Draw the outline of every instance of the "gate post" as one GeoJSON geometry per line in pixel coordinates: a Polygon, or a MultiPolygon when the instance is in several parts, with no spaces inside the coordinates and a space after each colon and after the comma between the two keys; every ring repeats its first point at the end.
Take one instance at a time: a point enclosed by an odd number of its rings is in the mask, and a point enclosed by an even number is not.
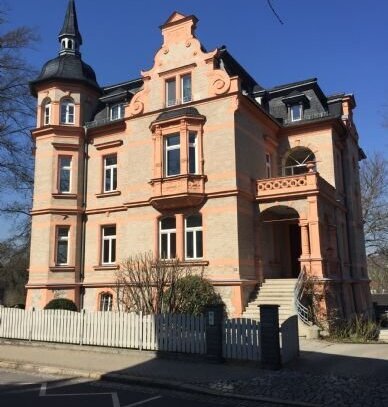
{"type": "Polygon", "coordinates": [[[223,352],[224,326],[223,320],[224,314],[224,304],[218,304],[214,305],[210,305],[205,308],[206,344],[206,358],[215,362],[223,362],[223,352]]]}
{"type": "Polygon", "coordinates": [[[260,305],[260,338],[261,360],[262,368],[272,369],[276,370],[281,368],[280,340],[279,319],[279,305],[269,305],[260,305]]]}

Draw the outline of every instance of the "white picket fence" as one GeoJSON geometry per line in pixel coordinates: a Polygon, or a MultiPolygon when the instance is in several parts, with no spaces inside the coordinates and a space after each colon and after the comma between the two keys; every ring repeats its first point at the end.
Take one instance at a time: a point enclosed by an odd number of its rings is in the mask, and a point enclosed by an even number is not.
{"type": "Polygon", "coordinates": [[[0,308],[0,337],[5,338],[87,345],[166,351],[202,354],[206,352],[205,322],[203,316],[197,317],[189,315],[172,314],[160,315],[144,315],[133,313],[105,312],[74,312],[63,310],[24,310],[8,308],[0,308]]]}
{"type": "MultiPolygon", "coordinates": [[[[197,317],[190,315],[176,314],[154,315],[145,315],[133,313],[107,312],[75,312],[63,310],[24,310],[0,307],[0,338],[63,343],[149,350],[204,354],[206,353],[206,329],[204,316],[197,317]]],[[[223,356],[227,359],[233,359],[259,361],[261,357],[260,346],[260,323],[254,320],[240,318],[224,320],[223,356]]]]}
{"type": "Polygon", "coordinates": [[[229,319],[224,321],[225,335],[223,345],[223,356],[227,359],[234,359],[245,360],[260,361],[261,357],[260,346],[259,339],[260,341],[260,322],[254,320],[243,318],[237,318],[235,319],[229,319]]]}

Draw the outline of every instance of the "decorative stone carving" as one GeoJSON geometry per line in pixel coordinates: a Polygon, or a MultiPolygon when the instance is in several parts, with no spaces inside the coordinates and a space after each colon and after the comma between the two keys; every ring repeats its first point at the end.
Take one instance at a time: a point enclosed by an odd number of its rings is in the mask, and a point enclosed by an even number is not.
{"type": "Polygon", "coordinates": [[[228,75],[224,71],[220,70],[215,70],[213,73],[212,78],[211,91],[216,95],[220,95],[228,92],[229,89],[231,84],[231,81],[228,75]]]}
{"type": "Polygon", "coordinates": [[[144,91],[141,91],[135,95],[131,101],[129,107],[129,114],[132,116],[139,115],[139,114],[143,113],[144,108],[144,104],[142,100],[141,100],[144,91]]]}

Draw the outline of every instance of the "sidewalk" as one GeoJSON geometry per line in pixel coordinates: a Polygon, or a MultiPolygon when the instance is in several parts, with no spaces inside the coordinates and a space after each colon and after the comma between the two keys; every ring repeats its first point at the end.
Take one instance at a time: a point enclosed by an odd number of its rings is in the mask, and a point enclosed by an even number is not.
{"type": "Polygon", "coordinates": [[[300,359],[282,370],[274,372],[261,369],[253,364],[214,364],[193,356],[187,358],[178,356],[174,359],[161,358],[154,352],[60,345],[11,341],[1,341],[0,346],[0,367],[26,369],[43,373],[88,377],[97,380],[101,378],[145,385],[160,386],[188,391],[225,394],[225,392],[255,397],[264,400],[272,399],[293,401],[301,405],[332,405],[372,406],[388,405],[388,344],[337,344],[321,341],[301,341],[302,350],[300,359]]]}

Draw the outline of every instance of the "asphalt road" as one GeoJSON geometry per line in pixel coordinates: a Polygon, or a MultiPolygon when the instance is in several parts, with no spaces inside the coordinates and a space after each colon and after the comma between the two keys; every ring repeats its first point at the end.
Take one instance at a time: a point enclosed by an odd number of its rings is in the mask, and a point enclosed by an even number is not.
{"type": "Polygon", "coordinates": [[[89,381],[81,379],[70,379],[39,375],[13,371],[0,370],[0,406],[5,407],[105,407],[133,407],[137,406],[152,407],[211,407],[223,405],[244,406],[260,405],[234,401],[226,399],[218,399],[170,391],[164,391],[157,389],[141,388],[141,387],[102,382],[89,381]]]}

